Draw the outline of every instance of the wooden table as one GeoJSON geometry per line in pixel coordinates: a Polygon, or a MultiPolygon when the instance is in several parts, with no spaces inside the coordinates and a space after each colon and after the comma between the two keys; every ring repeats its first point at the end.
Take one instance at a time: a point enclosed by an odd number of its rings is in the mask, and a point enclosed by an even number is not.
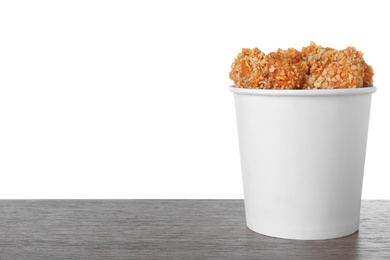
{"type": "Polygon", "coordinates": [[[253,232],[246,227],[243,200],[1,200],[0,205],[1,210],[0,221],[0,259],[152,259],[390,259],[390,201],[362,201],[360,231],[350,236],[337,239],[318,241],[309,241],[287,240],[268,237],[253,232]]]}

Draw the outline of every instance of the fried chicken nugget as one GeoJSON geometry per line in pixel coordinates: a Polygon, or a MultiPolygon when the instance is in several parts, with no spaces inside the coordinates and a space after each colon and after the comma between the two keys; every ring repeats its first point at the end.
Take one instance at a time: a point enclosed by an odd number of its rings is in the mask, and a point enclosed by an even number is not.
{"type": "Polygon", "coordinates": [[[309,68],[307,63],[304,59],[300,52],[295,49],[291,48],[287,50],[279,50],[266,55],[257,48],[252,49],[254,50],[243,48],[231,66],[232,69],[229,75],[234,82],[236,87],[240,88],[263,89],[296,89],[302,87],[309,68]]]}
{"type": "Polygon", "coordinates": [[[281,85],[280,89],[298,89],[302,87],[304,83],[304,81],[309,69],[307,61],[305,61],[301,53],[297,50],[293,48],[290,48],[287,50],[278,49],[278,52],[273,52],[267,55],[268,59],[272,62],[276,63],[275,81],[274,88],[278,90],[281,85]]]}
{"type": "Polygon", "coordinates": [[[363,53],[357,50],[353,47],[349,47],[343,50],[339,51],[332,48],[325,48],[318,46],[312,41],[311,44],[307,47],[302,48],[302,56],[308,61],[309,67],[309,74],[306,78],[306,82],[303,87],[305,89],[325,89],[348,88],[357,88],[373,86],[373,77],[374,73],[372,67],[366,64],[363,58],[363,53]]]}

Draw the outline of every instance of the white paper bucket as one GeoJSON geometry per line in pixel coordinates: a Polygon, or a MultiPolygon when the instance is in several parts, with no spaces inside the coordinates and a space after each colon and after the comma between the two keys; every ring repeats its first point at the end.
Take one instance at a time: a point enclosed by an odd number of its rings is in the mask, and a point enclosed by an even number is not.
{"type": "Polygon", "coordinates": [[[229,90],[234,91],[244,191],[246,219],[248,228],[258,233],[279,238],[312,240],[336,238],[352,234],[358,230],[359,226],[361,195],[365,158],[371,99],[372,94],[376,91],[375,87],[351,89],[299,90],[269,90],[236,88],[232,85],[229,90]]]}

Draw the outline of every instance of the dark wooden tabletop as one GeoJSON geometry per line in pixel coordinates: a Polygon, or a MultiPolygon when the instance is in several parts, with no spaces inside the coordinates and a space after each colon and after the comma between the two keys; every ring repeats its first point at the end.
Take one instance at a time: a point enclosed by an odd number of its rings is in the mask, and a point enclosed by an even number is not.
{"type": "Polygon", "coordinates": [[[332,240],[312,241],[287,240],[268,237],[253,232],[246,227],[243,200],[1,200],[0,205],[0,259],[208,259],[390,259],[390,201],[362,201],[360,230],[354,234],[347,237],[332,240]]]}

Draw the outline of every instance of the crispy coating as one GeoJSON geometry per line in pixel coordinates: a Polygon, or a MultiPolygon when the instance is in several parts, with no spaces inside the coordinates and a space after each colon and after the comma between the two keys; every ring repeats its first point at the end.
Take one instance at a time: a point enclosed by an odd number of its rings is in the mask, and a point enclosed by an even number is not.
{"type": "Polygon", "coordinates": [[[373,76],[375,75],[373,70],[372,66],[369,65],[365,63],[365,71],[363,81],[363,87],[372,87],[373,85],[373,76]]]}
{"type": "Polygon", "coordinates": [[[280,50],[266,55],[257,48],[252,49],[254,50],[244,48],[235,60],[231,66],[232,69],[229,75],[234,82],[236,87],[241,88],[264,89],[294,89],[301,88],[304,82],[306,73],[308,72],[308,65],[299,51],[295,49],[291,48],[287,50],[280,50]]]}
{"type": "Polygon", "coordinates": [[[353,47],[347,47],[346,49],[339,51],[332,48],[325,48],[318,46],[312,41],[311,44],[307,47],[302,48],[302,56],[308,61],[309,67],[309,74],[303,87],[305,89],[326,89],[349,88],[356,88],[373,86],[373,70],[371,66],[367,65],[363,58],[363,53],[357,50],[353,47]]]}
{"type": "Polygon", "coordinates": [[[323,89],[352,88],[369,87],[373,86],[373,68],[364,61],[362,52],[358,51],[353,47],[349,47],[343,50],[339,51],[332,48],[324,48],[312,42],[309,46],[302,48],[301,52],[291,48],[270,53],[266,55],[257,48],[251,49],[244,48],[238,55],[231,66],[230,78],[234,81],[235,87],[241,88],[262,89],[323,89]]]}

